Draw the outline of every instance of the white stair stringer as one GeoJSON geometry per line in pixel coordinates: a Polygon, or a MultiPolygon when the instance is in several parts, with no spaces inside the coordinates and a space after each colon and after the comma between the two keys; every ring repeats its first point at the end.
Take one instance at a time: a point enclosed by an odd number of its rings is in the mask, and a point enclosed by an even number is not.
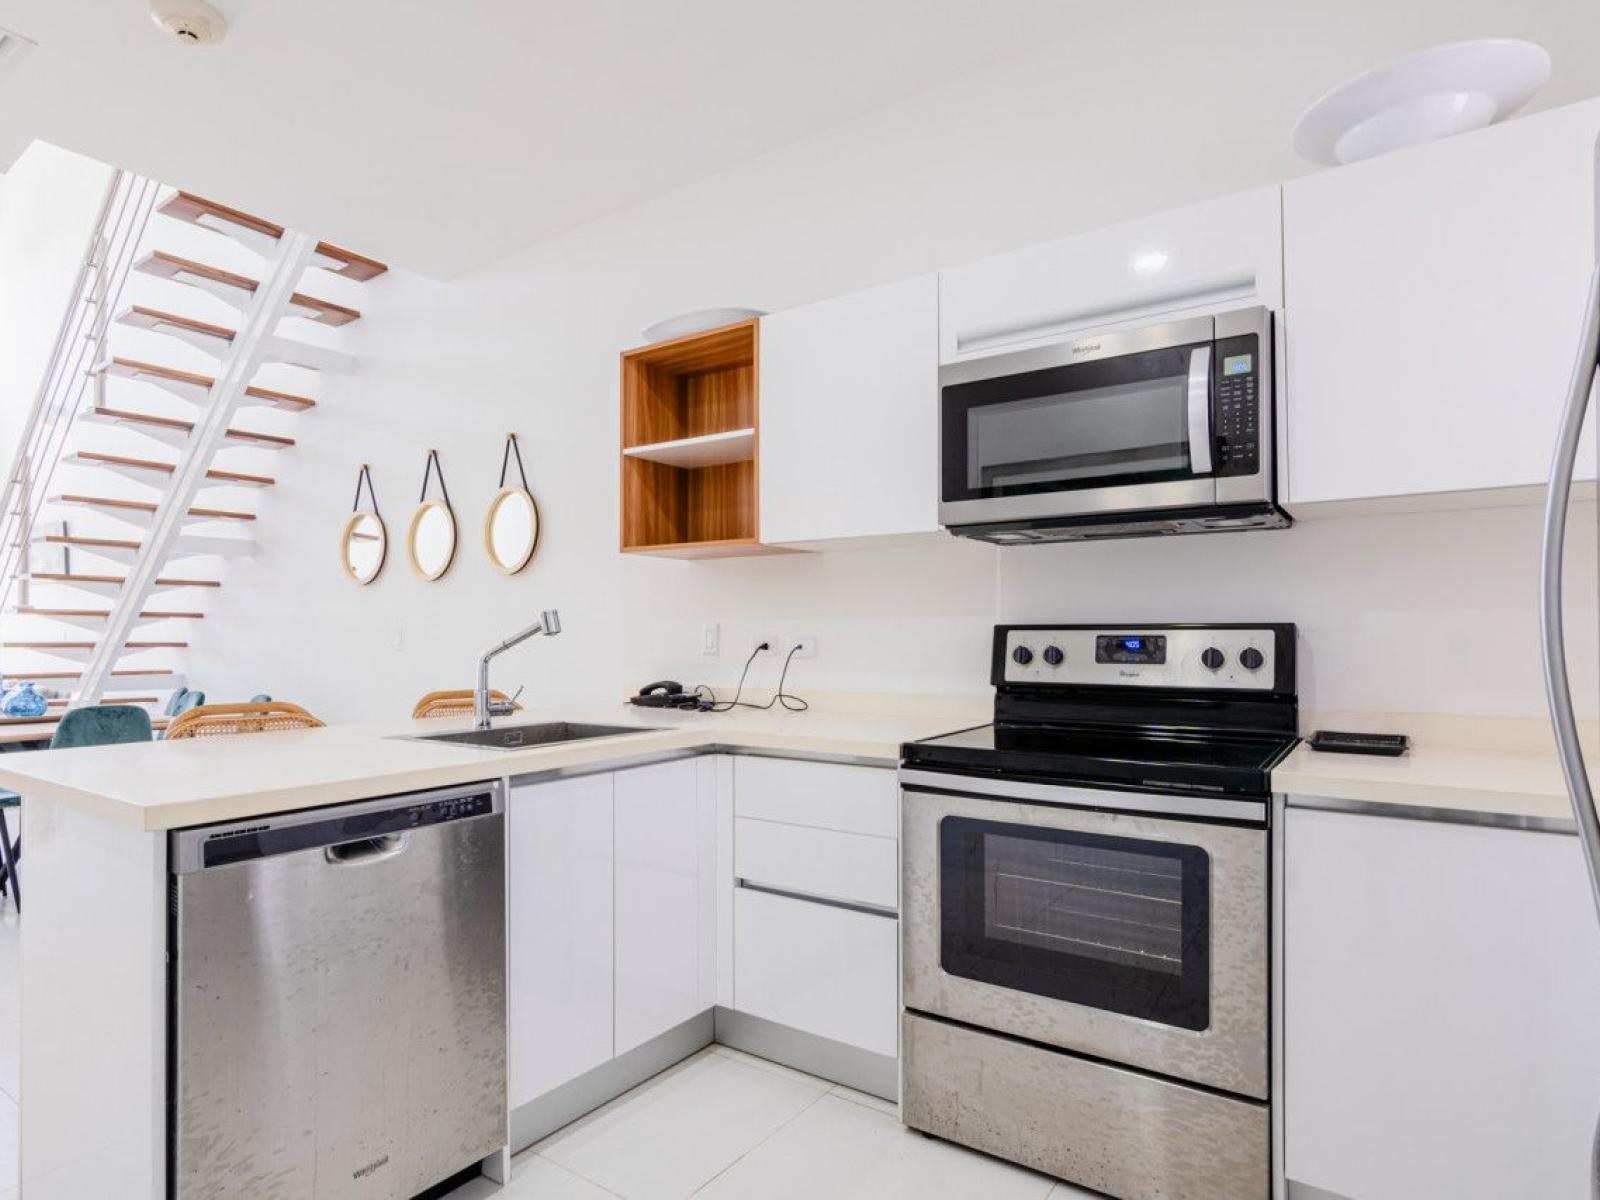
{"type": "Polygon", "coordinates": [[[73,702],[76,706],[96,703],[110,684],[118,656],[148,598],[159,586],[162,569],[182,530],[187,512],[208,480],[207,475],[246,390],[264,358],[268,342],[288,308],[296,286],[311,259],[316,243],[309,235],[286,229],[278,241],[265,273],[243,311],[231,358],[221,364],[210,392],[210,405],[197,416],[195,427],[180,458],[173,466],[163,500],[146,532],[141,551],[128,569],[126,581],[118,590],[100,640],[84,668],[73,702]]]}

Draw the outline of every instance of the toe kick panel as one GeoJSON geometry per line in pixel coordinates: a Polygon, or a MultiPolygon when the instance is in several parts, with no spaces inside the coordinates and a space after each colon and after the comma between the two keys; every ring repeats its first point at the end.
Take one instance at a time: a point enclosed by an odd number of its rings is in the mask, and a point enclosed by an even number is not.
{"type": "Polygon", "coordinates": [[[1127,1200],[1266,1200],[1269,1194],[1270,1136],[1268,1106],[908,1013],[903,1015],[903,1121],[911,1127],[1127,1200]]]}

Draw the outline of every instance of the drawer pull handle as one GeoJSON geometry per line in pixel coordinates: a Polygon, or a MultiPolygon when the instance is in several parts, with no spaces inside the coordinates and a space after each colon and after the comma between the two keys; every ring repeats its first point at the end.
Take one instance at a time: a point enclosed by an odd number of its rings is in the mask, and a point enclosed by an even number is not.
{"type": "Polygon", "coordinates": [[[736,886],[747,891],[763,894],[890,919],[898,919],[897,909],[862,902],[850,901],[809,893],[760,885],[741,878],[736,880],[736,886]]]}

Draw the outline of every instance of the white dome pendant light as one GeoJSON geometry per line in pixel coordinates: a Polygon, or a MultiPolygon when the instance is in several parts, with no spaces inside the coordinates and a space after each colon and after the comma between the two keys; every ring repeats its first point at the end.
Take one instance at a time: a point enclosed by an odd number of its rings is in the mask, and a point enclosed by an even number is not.
{"type": "Polygon", "coordinates": [[[1421,50],[1366,72],[1326,93],[1306,110],[1295,125],[1291,144],[1302,157],[1326,166],[1349,163],[1424,142],[1487,126],[1516,112],[1544,86],[1551,72],[1551,58],[1541,46],[1518,39],[1484,39],[1446,44],[1421,50]]]}

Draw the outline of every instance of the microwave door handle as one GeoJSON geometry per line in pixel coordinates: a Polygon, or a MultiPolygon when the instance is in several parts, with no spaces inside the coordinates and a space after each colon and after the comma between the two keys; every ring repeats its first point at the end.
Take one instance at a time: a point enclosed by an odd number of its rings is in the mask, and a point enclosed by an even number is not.
{"type": "Polygon", "coordinates": [[[1191,353],[1188,376],[1187,408],[1191,469],[1195,475],[1209,475],[1213,472],[1211,403],[1210,396],[1211,364],[1211,347],[1207,345],[1195,348],[1191,353]]]}

